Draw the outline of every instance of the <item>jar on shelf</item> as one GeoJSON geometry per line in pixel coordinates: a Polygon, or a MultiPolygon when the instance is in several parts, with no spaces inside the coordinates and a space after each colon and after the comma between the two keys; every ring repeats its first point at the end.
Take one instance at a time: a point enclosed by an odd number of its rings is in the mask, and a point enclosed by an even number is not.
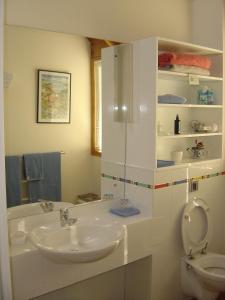
{"type": "Polygon", "coordinates": [[[205,85],[202,89],[198,90],[198,104],[209,105],[214,103],[214,94],[213,90],[209,88],[206,86],[205,85]]]}

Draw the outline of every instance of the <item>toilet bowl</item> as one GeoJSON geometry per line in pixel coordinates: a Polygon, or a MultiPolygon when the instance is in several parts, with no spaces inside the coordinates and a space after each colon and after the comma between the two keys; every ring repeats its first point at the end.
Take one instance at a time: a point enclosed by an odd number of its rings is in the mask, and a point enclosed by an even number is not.
{"type": "Polygon", "coordinates": [[[182,289],[185,295],[192,297],[194,297],[199,300],[215,300],[220,292],[225,290],[225,255],[222,255],[214,253],[207,253],[207,249],[212,232],[211,227],[210,212],[209,208],[204,200],[194,197],[185,207],[182,217],[182,234],[183,244],[186,255],[181,261],[181,279],[182,289]]]}

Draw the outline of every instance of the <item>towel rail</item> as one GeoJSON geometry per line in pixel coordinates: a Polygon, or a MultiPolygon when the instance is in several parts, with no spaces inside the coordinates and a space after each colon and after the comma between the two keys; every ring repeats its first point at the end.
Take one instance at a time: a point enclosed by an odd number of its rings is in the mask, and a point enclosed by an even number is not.
{"type": "Polygon", "coordinates": [[[28,197],[23,197],[22,200],[22,202],[26,202],[30,200],[29,199],[28,197]]]}
{"type": "MultiPolygon", "coordinates": [[[[60,154],[64,155],[67,153],[65,151],[61,150],[62,151],[58,151],[60,154]]],[[[19,157],[23,158],[23,154],[18,154],[19,157]]],[[[53,150],[52,152],[54,152],[53,150]]],[[[56,152],[58,152],[56,151],[54,151],[56,152]]],[[[13,153],[12,155],[14,155],[13,153]]],[[[8,156],[7,154],[6,156],[8,156]]],[[[44,152],[43,151],[43,153],[44,153],[44,152]]],[[[16,154],[15,153],[15,155],[16,155],[16,154]]],[[[11,156],[11,155],[10,154],[10,156],[11,156]]]]}

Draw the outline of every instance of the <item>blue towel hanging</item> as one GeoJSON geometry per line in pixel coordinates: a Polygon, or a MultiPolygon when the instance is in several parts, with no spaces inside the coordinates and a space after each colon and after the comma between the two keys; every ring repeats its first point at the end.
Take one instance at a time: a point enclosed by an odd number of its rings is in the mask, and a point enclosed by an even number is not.
{"type": "Polygon", "coordinates": [[[24,154],[24,158],[25,174],[27,180],[30,181],[43,180],[43,155],[41,154],[24,154]]]}
{"type": "Polygon", "coordinates": [[[61,153],[59,152],[52,152],[50,153],[44,153],[43,155],[44,175],[43,185],[44,193],[44,198],[42,199],[46,199],[54,201],[61,201],[61,153]]]}
{"type": "Polygon", "coordinates": [[[30,164],[31,160],[26,159],[24,160],[25,166],[25,170],[30,169],[31,173],[27,174],[30,179],[28,182],[28,190],[29,198],[30,202],[36,202],[40,199],[44,199],[54,201],[61,201],[61,156],[60,152],[52,152],[50,153],[46,153],[30,154],[29,159],[31,156],[36,156],[36,158],[32,159],[34,169],[33,171],[30,164]],[[29,161],[29,169],[27,165],[27,164],[29,161]]]}

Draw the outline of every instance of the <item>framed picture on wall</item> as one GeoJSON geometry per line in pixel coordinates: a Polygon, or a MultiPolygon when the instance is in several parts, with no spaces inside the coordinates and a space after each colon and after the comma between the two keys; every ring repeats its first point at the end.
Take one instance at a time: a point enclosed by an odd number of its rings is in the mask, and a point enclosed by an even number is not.
{"type": "Polygon", "coordinates": [[[38,85],[37,116],[37,123],[70,123],[70,117],[71,95],[71,73],[53,71],[43,70],[38,69],[38,85]]]}

